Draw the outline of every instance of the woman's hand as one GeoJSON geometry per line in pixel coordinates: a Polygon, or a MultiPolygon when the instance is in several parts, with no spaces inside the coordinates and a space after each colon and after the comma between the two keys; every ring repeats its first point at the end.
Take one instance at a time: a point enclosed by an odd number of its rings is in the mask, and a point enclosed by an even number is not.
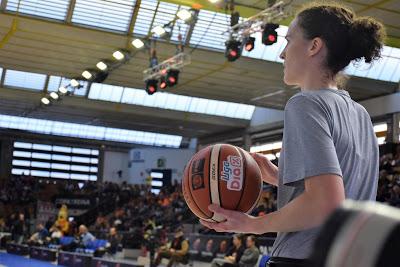
{"type": "Polygon", "coordinates": [[[255,217],[249,215],[245,213],[236,211],[228,210],[222,208],[214,204],[212,204],[207,208],[211,211],[225,219],[225,221],[219,223],[213,222],[209,222],[204,220],[200,220],[201,224],[208,228],[213,229],[218,232],[223,232],[246,233],[257,233],[257,229],[255,217]]]}
{"type": "Polygon", "coordinates": [[[268,158],[261,154],[257,153],[250,153],[257,163],[261,171],[262,179],[265,182],[273,185],[278,186],[278,167],[271,162],[268,158]]]}

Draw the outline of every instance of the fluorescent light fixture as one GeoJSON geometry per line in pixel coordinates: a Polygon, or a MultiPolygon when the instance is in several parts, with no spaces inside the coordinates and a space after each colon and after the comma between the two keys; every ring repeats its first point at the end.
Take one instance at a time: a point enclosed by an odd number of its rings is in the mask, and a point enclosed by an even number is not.
{"type": "Polygon", "coordinates": [[[157,26],[152,29],[152,33],[154,33],[158,35],[159,36],[161,36],[165,34],[166,32],[166,31],[163,27],[159,26],[157,26]]]}
{"type": "Polygon", "coordinates": [[[93,76],[89,71],[85,70],[86,71],[83,71],[82,75],[84,78],[88,80],[92,78],[93,76]]]}
{"type": "Polygon", "coordinates": [[[96,66],[96,67],[102,71],[106,70],[107,69],[107,65],[102,61],[101,61],[97,63],[96,66]]]}
{"type": "Polygon", "coordinates": [[[118,60],[120,60],[124,59],[125,56],[124,55],[121,51],[118,50],[113,53],[113,57],[118,60]]]}
{"type": "Polygon", "coordinates": [[[187,10],[183,9],[181,10],[177,13],[177,15],[180,19],[185,21],[189,20],[192,16],[191,12],[187,10]]]}
{"type": "Polygon", "coordinates": [[[382,124],[377,124],[373,126],[374,130],[375,133],[380,132],[388,131],[387,130],[387,123],[380,123],[382,124]]]}
{"type": "Polygon", "coordinates": [[[76,87],[78,87],[80,84],[79,83],[76,79],[72,79],[70,82],[71,86],[76,87]]]}
{"type": "Polygon", "coordinates": [[[41,99],[41,102],[46,105],[50,104],[50,100],[48,98],[44,97],[41,99]]]}
{"type": "Polygon", "coordinates": [[[58,90],[60,93],[65,94],[68,92],[67,88],[66,88],[63,86],[61,86],[58,90]]]}
{"type": "Polygon", "coordinates": [[[163,173],[157,172],[151,172],[150,175],[152,178],[159,178],[159,179],[163,178],[163,173]]]}
{"type": "Polygon", "coordinates": [[[50,97],[54,99],[55,100],[56,100],[60,97],[59,96],[56,92],[51,92],[50,95],[50,97]]]}
{"type": "Polygon", "coordinates": [[[143,47],[144,47],[144,45],[143,41],[139,39],[136,39],[132,41],[132,45],[137,49],[139,49],[143,47]]]}

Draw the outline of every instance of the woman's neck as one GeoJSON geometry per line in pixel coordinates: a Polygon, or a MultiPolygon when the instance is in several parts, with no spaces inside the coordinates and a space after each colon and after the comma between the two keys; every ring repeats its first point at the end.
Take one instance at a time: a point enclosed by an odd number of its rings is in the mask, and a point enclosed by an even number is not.
{"type": "Polygon", "coordinates": [[[301,91],[305,92],[306,91],[314,91],[322,89],[337,89],[337,84],[335,80],[331,78],[327,78],[326,75],[316,71],[312,71],[305,75],[305,76],[301,85],[300,84],[301,91]]]}

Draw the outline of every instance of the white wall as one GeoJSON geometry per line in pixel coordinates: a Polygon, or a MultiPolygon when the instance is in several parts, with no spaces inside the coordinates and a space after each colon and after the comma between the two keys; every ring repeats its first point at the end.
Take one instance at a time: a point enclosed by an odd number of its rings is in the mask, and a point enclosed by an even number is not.
{"type": "Polygon", "coordinates": [[[172,180],[181,180],[183,171],[185,166],[190,159],[194,154],[196,150],[190,149],[177,149],[147,148],[142,149],[132,149],[129,154],[130,154],[129,182],[141,184],[145,183],[145,179],[149,174],[149,170],[154,169],[158,169],[157,164],[158,159],[163,158],[166,160],[166,164],[165,169],[172,169],[172,180]]]}
{"type": "Polygon", "coordinates": [[[267,108],[260,107],[256,107],[250,124],[251,127],[255,127],[267,124],[283,121],[284,117],[284,111],[282,110],[267,108]]]}
{"type": "Polygon", "coordinates": [[[124,181],[129,181],[129,171],[128,167],[129,159],[129,153],[127,152],[125,153],[121,152],[105,151],[104,154],[104,164],[103,181],[109,181],[113,182],[120,183],[124,181]],[[119,178],[117,172],[122,169],[122,178],[119,178]]]}
{"type": "Polygon", "coordinates": [[[379,116],[387,114],[400,112],[400,92],[399,92],[397,93],[396,93],[367,100],[359,102],[360,104],[364,106],[372,118],[373,117],[379,116]]]}

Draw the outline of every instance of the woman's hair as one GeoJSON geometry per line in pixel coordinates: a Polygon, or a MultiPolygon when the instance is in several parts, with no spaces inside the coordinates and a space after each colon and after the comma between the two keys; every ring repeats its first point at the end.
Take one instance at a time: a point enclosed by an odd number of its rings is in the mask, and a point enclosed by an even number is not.
{"type": "Polygon", "coordinates": [[[310,39],[318,37],[324,41],[327,47],[328,52],[326,62],[326,66],[330,71],[332,76],[335,76],[338,72],[342,70],[353,60],[360,61],[363,57],[365,62],[369,63],[376,59],[380,58],[384,39],[387,36],[383,25],[372,17],[356,17],[353,11],[348,8],[337,3],[327,3],[313,2],[303,7],[297,14],[298,22],[303,31],[305,38],[310,39]]]}

